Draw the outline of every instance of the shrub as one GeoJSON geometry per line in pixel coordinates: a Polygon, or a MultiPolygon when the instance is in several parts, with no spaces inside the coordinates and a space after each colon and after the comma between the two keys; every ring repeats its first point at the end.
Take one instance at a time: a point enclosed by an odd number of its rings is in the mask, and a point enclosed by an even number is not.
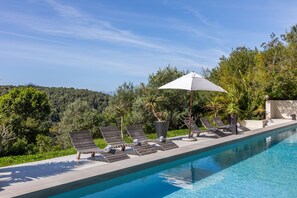
{"type": "Polygon", "coordinates": [[[48,136],[40,134],[38,134],[36,138],[36,144],[35,149],[40,153],[48,152],[52,150],[52,138],[48,136]]]}
{"type": "Polygon", "coordinates": [[[1,126],[0,124],[0,156],[3,156],[6,152],[8,150],[6,149],[10,147],[16,138],[16,135],[12,132],[11,127],[6,126],[2,124],[1,126]]]}
{"type": "Polygon", "coordinates": [[[17,138],[17,140],[13,143],[11,148],[8,149],[8,154],[13,155],[23,155],[28,153],[28,148],[29,150],[31,146],[29,145],[28,144],[27,140],[24,138],[20,139],[22,138],[17,138]]]}

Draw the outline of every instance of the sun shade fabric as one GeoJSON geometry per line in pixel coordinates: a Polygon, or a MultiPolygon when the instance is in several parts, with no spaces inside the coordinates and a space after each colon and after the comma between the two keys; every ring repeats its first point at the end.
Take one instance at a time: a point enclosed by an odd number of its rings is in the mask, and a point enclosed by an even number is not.
{"type": "Polygon", "coordinates": [[[158,88],[161,89],[175,89],[190,90],[188,91],[195,90],[203,90],[210,91],[227,92],[222,88],[209,81],[203,77],[194,72],[192,72],[179,78],[160,87],[158,88]]]}

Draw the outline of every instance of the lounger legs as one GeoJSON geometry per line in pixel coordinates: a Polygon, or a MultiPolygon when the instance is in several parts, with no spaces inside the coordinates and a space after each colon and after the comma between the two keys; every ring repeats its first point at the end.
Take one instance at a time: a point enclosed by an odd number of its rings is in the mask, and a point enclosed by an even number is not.
{"type": "Polygon", "coordinates": [[[77,155],[76,157],[79,161],[81,154],[80,152],[79,152],[77,152],[77,155]]]}
{"type": "MultiPolygon", "coordinates": [[[[77,155],[76,157],[79,161],[81,154],[80,152],[79,152],[77,152],[77,155]]],[[[91,153],[91,157],[94,157],[95,155],[95,153],[91,153]]]]}
{"type": "Polygon", "coordinates": [[[125,151],[125,146],[122,146],[121,151],[125,151]]]}

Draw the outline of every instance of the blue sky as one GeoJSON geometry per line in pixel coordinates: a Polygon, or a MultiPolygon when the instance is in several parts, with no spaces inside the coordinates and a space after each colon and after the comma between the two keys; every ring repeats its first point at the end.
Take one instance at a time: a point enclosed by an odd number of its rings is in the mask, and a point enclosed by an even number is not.
{"type": "Polygon", "coordinates": [[[0,85],[22,85],[30,83],[45,86],[82,88],[99,91],[113,91],[124,82],[132,82],[136,84],[147,81],[149,75],[168,65],[176,66],[179,70],[201,72],[202,68],[211,68],[216,67],[220,57],[224,55],[228,56],[232,49],[241,46],[253,48],[258,47],[261,43],[269,40],[269,35],[273,32],[279,35],[290,29],[292,25],[296,24],[297,14],[297,1],[247,1],[227,0],[223,1],[171,0],[45,0],[0,0],[0,85]]]}

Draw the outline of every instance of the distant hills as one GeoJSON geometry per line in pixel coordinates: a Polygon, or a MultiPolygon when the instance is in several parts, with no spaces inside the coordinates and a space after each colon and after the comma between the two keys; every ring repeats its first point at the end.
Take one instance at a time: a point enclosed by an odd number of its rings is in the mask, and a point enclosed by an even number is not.
{"type": "Polygon", "coordinates": [[[111,96],[114,96],[116,92],[114,91],[107,91],[109,92],[105,91],[102,91],[102,93],[107,94],[111,96]]]}
{"type": "MultiPolygon", "coordinates": [[[[68,105],[78,99],[81,99],[87,101],[89,105],[93,108],[98,110],[99,112],[103,111],[105,107],[107,107],[109,99],[113,93],[113,92],[108,93],[110,94],[100,92],[92,91],[85,89],[66,88],[60,87],[47,87],[37,86],[31,84],[27,86],[33,87],[41,91],[44,91],[49,97],[51,105],[51,120],[54,122],[59,122],[61,118],[63,113],[66,109],[68,105]]],[[[12,89],[16,87],[27,87],[25,86],[14,86],[6,85],[4,86],[0,86],[0,95],[6,94],[7,93],[12,89]]]]}

